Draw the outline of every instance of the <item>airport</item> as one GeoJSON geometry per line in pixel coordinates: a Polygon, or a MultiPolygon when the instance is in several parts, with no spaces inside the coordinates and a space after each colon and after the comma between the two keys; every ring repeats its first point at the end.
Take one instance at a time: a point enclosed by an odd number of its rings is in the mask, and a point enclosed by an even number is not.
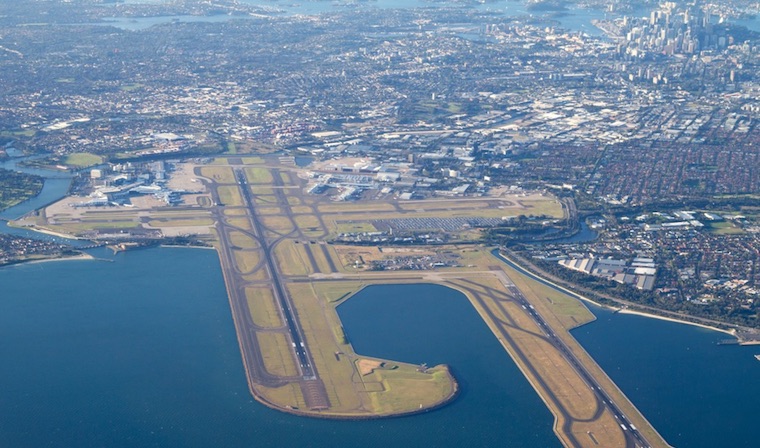
{"type": "Polygon", "coordinates": [[[74,218],[64,199],[35,219],[49,230],[105,231],[119,223],[130,234],[138,235],[148,227],[160,232],[191,231],[218,250],[249,387],[257,401],[286,412],[323,418],[362,419],[428,412],[456,398],[459,387],[448,366],[418,366],[355,353],[343,331],[335,308],[367,285],[398,283],[436,283],[464,293],[555,416],[555,432],[565,446],[667,446],[657,433],[566,331],[590,320],[590,313],[574,299],[557,291],[546,291],[495,257],[488,247],[472,243],[481,230],[521,215],[561,218],[568,211],[552,194],[500,191],[495,195],[431,196],[416,200],[385,195],[379,200],[374,194],[338,201],[309,187],[309,173],[286,156],[220,158],[202,163],[178,164],[178,172],[198,190],[175,206],[154,202],[140,206],[80,207],[81,214],[74,218]],[[429,235],[449,235],[449,241],[437,241],[429,235]],[[367,237],[376,241],[354,241],[367,237]]]}

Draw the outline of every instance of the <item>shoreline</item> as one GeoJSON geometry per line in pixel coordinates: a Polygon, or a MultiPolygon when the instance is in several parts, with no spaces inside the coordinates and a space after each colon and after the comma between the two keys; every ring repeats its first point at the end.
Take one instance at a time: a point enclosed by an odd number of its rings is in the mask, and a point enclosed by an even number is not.
{"type": "Polygon", "coordinates": [[[86,239],[78,237],[57,232],[43,228],[35,226],[21,226],[13,225],[13,221],[8,220],[7,223],[9,227],[25,229],[36,232],[65,239],[82,241],[86,239]]]}
{"type": "Polygon", "coordinates": [[[27,265],[47,263],[53,262],[64,261],[74,261],[95,260],[96,258],[89,254],[83,252],[77,255],[49,258],[40,259],[24,260],[20,260],[1,266],[0,267],[4,267],[16,265],[27,265]]]}
{"type": "Polygon", "coordinates": [[[83,252],[79,254],[71,256],[67,256],[55,258],[42,259],[38,260],[31,260],[27,262],[22,262],[25,264],[39,264],[60,261],[74,261],[93,260],[97,259],[95,257],[89,254],[83,252]]]}
{"type": "Polygon", "coordinates": [[[159,247],[164,248],[179,248],[196,249],[200,249],[215,250],[217,249],[213,246],[203,246],[183,245],[163,244],[159,244],[158,248],[159,247]]]}
{"type": "Polygon", "coordinates": [[[722,329],[717,327],[672,317],[669,317],[626,308],[620,308],[617,312],[621,314],[637,315],[639,316],[662,320],[682,324],[695,326],[710,330],[727,334],[738,339],[735,330],[730,330],[722,329]]]}
{"type": "MultiPolygon", "coordinates": [[[[378,414],[359,414],[322,412],[315,410],[304,410],[281,405],[270,401],[251,386],[249,381],[249,390],[256,401],[271,409],[281,412],[301,417],[314,418],[325,420],[346,421],[361,421],[400,418],[423,414],[438,410],[452,403],[460,394],[460,387],[449,366],[445,364],[440,364],[432,368],[444,367],[453,384],[452,392],[441,401],[425,408],[378,414]]],[[[386,360],[386,362],[395,362],[386,360]]]]}
{"type": "MultiPolygon", "coordinates": [[[[643,311],[633,310],[624,306],[617,307],[599,303],[578,293],[573,292],[566,288],[540,276],[528,270],[509,258],[499,250],[498,254],[505,260],[522,271],[527,275],[539,281],[543,281],[555,288],[559,288],[564,292],[582,301],[586,301],[595,305],[601,308],[614,310],[618,313],[623,313],[630,314],[677,323],[696,326],[730,335],[738,340],[740,345],[749,345],[752,343],[743,343],[736,333],[735,329],[728,330],[702,323],[693,322],[675,317],[670,317],[643,311]]],[[[754,344],[760,344],[759,341],[754,344]]]]}

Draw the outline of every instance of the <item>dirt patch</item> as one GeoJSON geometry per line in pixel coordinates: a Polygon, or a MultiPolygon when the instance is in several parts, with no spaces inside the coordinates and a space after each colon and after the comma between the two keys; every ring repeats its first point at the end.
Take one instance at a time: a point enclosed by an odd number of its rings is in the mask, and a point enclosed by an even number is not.
{"type": "Polygon", "coordinates": [[[130,203],[136,208],[141,210],[145,209],[149,209],[163,207],[167,206],[166,202],[151,195],[143,195],[139,196],[130,196],[130,203]]]}
{"type": "Polygon", "coordinates": [[[361,375],[364,376],[373,373],[375,369],[382,367],[384,363],[378,361],[365,359],[361,359],[357,362],[357,366],[361,375]]]}

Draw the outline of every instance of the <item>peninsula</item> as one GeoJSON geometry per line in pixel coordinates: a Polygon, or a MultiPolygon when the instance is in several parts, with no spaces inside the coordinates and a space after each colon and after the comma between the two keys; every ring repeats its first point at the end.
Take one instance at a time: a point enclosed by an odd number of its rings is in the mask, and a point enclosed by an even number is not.
{"type": "Polygon", "coordinates": [[[355,352],[334,308],[367,285],[397,283],[437,283],[464,293],[555,416],[555,432],[565,446],[668,446],[567,331],[594,318],[579,301],[528,278],[493,256],[488,247],[474,242],[480,220],[504,220],[517,215],[563,217],[568,209],[553,195],[527,191],[515,193],[500,190],[480,197],[430,197],[422,199],[357,194],[352,200],[340,200],[352,187],[338,176],[333,181],[320,184],[335,169],[322,163],[298,168],[293,157],[274,155],[261,157],[231,156],[200,163],[177,163],[171,174],[172,185],[195,185],[195,189],[174,206],[132,198],[135,207],[85,205],[87,200],[69,196],[25,223],[58,232],[113,238],[116,223],[127,239],[158,232],[192,234],[218,249],[250,390],[256,400],[282,411],[315,417],[361,419],[424,412],[446,404],[458,394],[457,381],[446,366],[411,365],[355,352]],[[449,240],[419,245],[414,238],[395,236],[402,228],[435,235],[435,228],[446,228],[449,240]],[[374,245],[361,242],[374,237],[374,245]]]}

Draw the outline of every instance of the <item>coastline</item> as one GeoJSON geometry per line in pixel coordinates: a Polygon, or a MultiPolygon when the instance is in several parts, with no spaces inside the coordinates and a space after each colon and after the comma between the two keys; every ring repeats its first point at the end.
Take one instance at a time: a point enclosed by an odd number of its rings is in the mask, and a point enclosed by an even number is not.
{"type": "Polygon", "coordinates": [[[672,322],[682,324],[690,325],[699,327],[714,331],[725,333],[733,337],[737,337],[735,330],[728,330],[708,325],[676,318],[664,316],[626,308],[620,308],[617,312],[621,314],[628,314],[635,315],[672,322]]]}
{"type": "Polygon", "coordinates": [[[25,264],[23,265],[39,264],[52,262],[65,261],[74,261],[91,260],[95,260],[96,258],[90,254],[84,253],[78,253],[80,254],[69,256],[65,256],[50,258],[39,259],[25,260],[20,260],[0,266],[0,268],[9,266],[18,265],[25,264]]]}
{"type": "MultiPolygon", "coordinates": [[[[523,267],[513,260],[507,257],[502,251],[498,251],[498,255],[504,260],[508,261],[511,265],[525,274],[539,281],[545,282],[555,288],[559,288],[564,292],[582,301],[586,301],[602,308],[615,310],[615,312],[631,314],[683,324],[701,327],[707,329],[727,334],[738,339],[740,345],[749,345],[752,343],[743,343],[736,333],[735,329],[728,330],[705,324],[690,321],[673,317],[669,317],[647,312],[630,309],[626,307],[617,307],[599,303],[578,293],[572,291],[547,279],[537,275],[523,267]]],[[[759,340],[754,344],[760,344],[759,340]]]]}
{"type": "Polygon", "coordinates": [[[162,244],[160,244],[159,247],[166,248],[177,248],[198,249],[206,249],[215,250],[217,249],[213,246],[202,246],[184,245],[162,244]]]}
{"type": "Polygon", "coordinates": [[[349,421],[363,421],[381,419],[388,419],[399,418],[428,413],[442,408],[452,403],[461,393],[459,385],[449,367],[446,363],[432,367],[435,368],[443,367],[452,381],[453,387],[451,393],[439,402],[425,408],[385,413],[367,414],[333,413],[310,410],[303,410],[275,403],[270,401],[256,390],[254,384],[249,381],[249,390],[255,400],[271,409],[293,415],[326,420],[349,421]]]}
{"type": "Polygon", "coordinates": [[[582,302],[587,302],[599,307],[614,310],[619,310],[619,308],[598,302],[573,291],[548,279],[540,276],[527,269],[510,258],[500,250],[497,250],[497,258],[499,258],[508,265],[517,270],[521,273],[554,289],[558,291],[566,294],[582,302]]]}
{"type": "Polygon", "coordinates": [[[13,221],[8,221],[8,226],[11,227],[21,228],[48,235],[66,239],[75,240],[82,240],[83,238],[78,237],[57,232],[39,227],[34,226],[30,226],[26,227],[12,225],[13,221]]]}

